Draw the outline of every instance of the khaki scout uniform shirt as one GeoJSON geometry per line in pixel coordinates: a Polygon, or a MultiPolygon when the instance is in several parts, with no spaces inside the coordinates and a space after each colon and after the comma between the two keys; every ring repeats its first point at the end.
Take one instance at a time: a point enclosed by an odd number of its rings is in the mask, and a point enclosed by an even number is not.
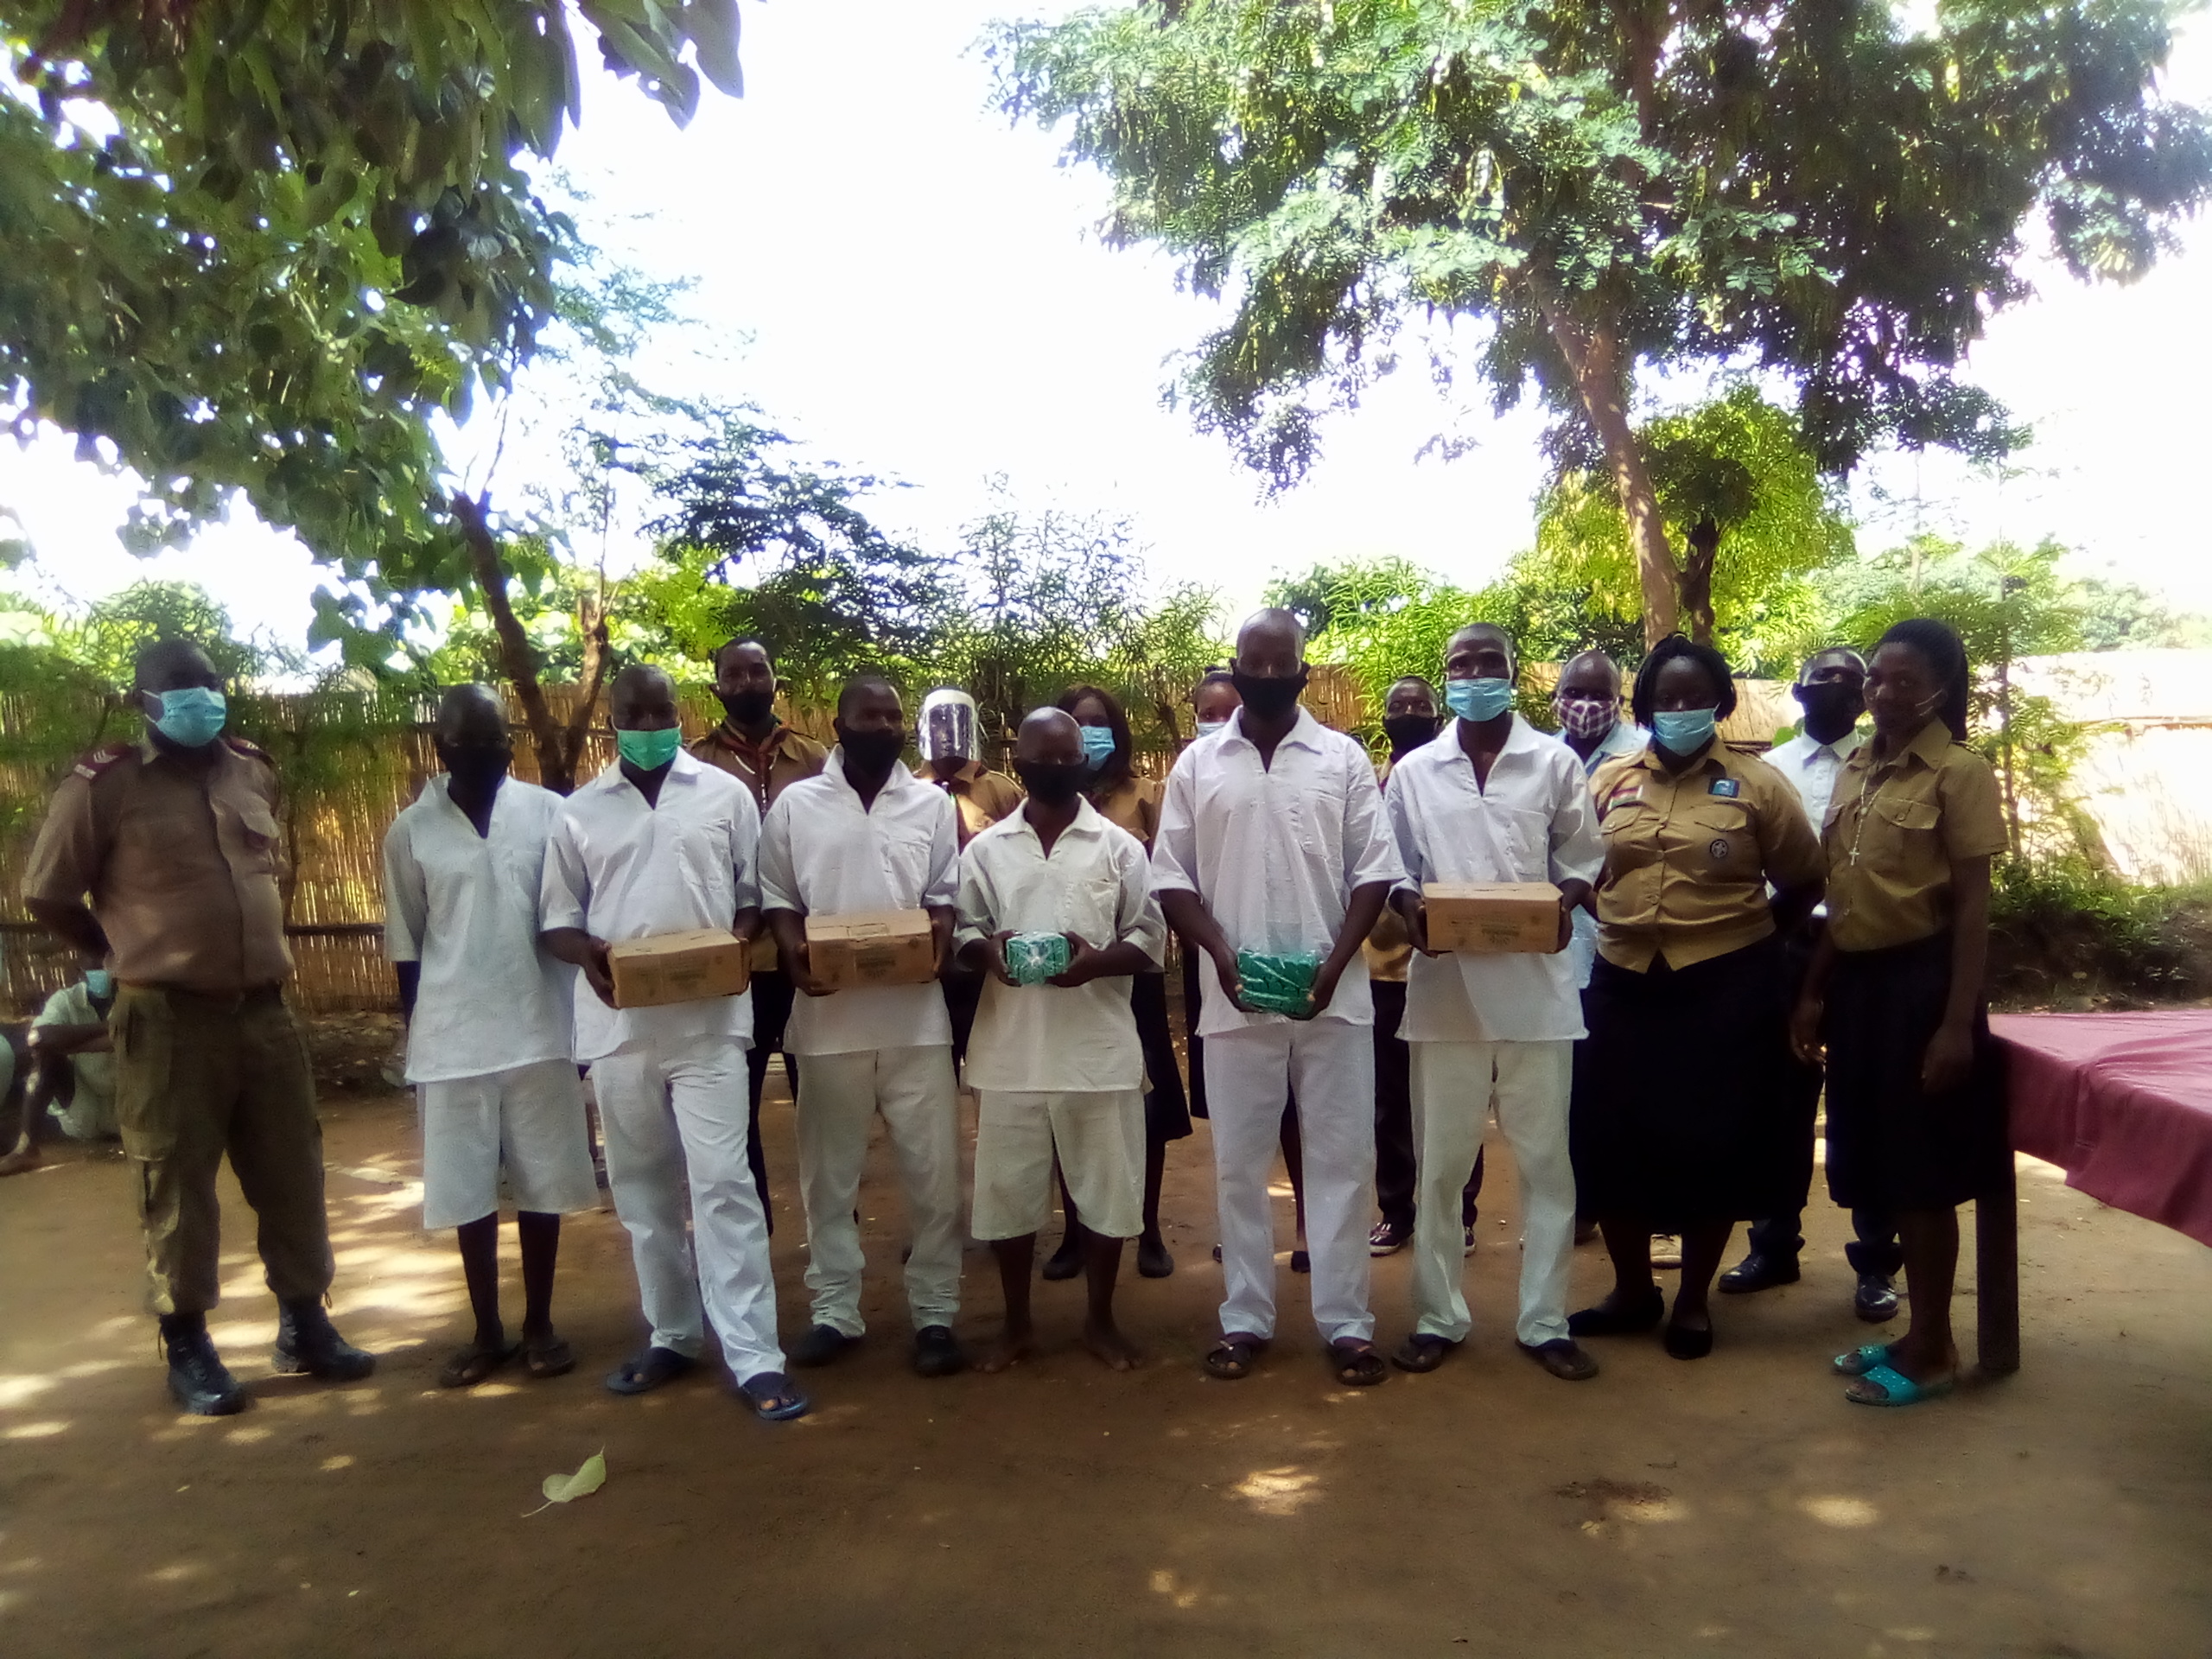
{"type": "Polygon", "coordinates": [[[1604,765],[1592,780],[1607,855],[1596,897],[1599,954],[1619,968],[1647,972],[1656,956],[1677,970],[1751,944],[1774,933],[1766,886],[1788,888],[1819,880],[1824,871],[1820,846],[1794,789],[1764,761],[1735,752],[1716,739],[1704,754],[1677,774],[1669,773],[1655,747],[1604,765]]]}
{"type": "Polygon", "coordinates": [[[284,935],[277,781],[269,756],[251,744],[226,736],[216,739],[209,765],[188,764],[160,751],[149,738],[98,751],[80,761],[58,788],[31,855],[22,883],[23,896],[58,904],[89,903],[111,944],[111,970],[124,984],[227,995],[276,986],[292,968],[284,935]]]}
{"type": "Polygon", "coordinates": [[[976,834],[1014,812],[1025,798],[1019,783],[1004,774],[986,769],[979,761],[970,760],[949,780],[940,780],[926,764],[913,775],[950,795],[956,804],[959,848],[964,849],[976,834]]]}
{"type": "Polygon", "coordinates": [[[1866,952],[1925,939],[1948,928],[1952,919],[1951,863],[2004,852],[2009,842],[1994,773],[1986,760],[1956,742],[1941,721],[1930,721],[1901,753],[1877,761],[1873,742],[1866,743],[1850,758],[1837,781],[1826,828],[1830,936],[1838,950],[1866,952]]]}
{"type": "MultiPolygon", "coordinates": [[[[1413,951],[1406,924],[1394,906],[1387,903],[1362,948],[1370,979],[1399,983],[1406,982],[1413,951]]],[[[1386,785],[1392,768],[1391,761],[1378,763],[1375,770],[1378,786],[1386,785]]]]}
{"type": "Polygon", "coordinates": [[[1132,773],[1124,776],[1103,799],[1093,793],[1088,798],[1094,809],[1109,823],[1134,836],[1149,853],[1156,835],[1165,785],[1158,779],[1132,773]]]}
{"type": "MultiPolygon", "coordinates": [[[[828,764],[829,750],[819,742],[779,722],[765,744],[756,745],[721,724],[689,747],[692,756],[738,779],[752,793],[762,821],[776,798],[791,784],[819,774],[828,764]]],[[[752,972],[779,971],[778,948],[772,934],[764,927],[753,941],[749,953],[752,972]]]]}

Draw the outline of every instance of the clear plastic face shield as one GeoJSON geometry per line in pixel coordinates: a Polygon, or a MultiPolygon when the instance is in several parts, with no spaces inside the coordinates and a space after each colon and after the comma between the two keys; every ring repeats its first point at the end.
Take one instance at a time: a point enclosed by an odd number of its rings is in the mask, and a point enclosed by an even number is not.
{"type": "Polygon", "coordinates": [[[949,688],[930,692],[922,703],[918,723],[918,747],[925,762],[944,758],[970,761],[980,755],[977,704],[966,692],[949,688]]]}

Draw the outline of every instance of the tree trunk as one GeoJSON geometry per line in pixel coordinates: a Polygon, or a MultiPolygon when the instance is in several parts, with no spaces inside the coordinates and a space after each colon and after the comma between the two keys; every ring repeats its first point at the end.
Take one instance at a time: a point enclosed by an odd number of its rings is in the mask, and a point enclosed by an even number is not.
{"type": "Polygon", "coordinates": [[[579,768],[608,666],[609,638],[604,598],[587,594],[579,600],[577,613],[582,653],[579,701],[572,711],[563,736],[564,769],[571,787],[579,768]]]}
{"type": "Polygon", "coordinates": [[[486,500],[456,493],[450,499],[486,608],[492,620],[502,664],[521,704],[537,760],[542,785],[564,796],[575,788],[575,768],[537,676],[537,655],[514,612],[507,591],[508,575],[486,520],[486,500]]]}
{"type": "Polygon", "coordinates": [[[1687,539],[1688,550],[1679,575],[1680,608],[1688,620],[1690,637],[1699,644],[1712,645],[1715,624],[1712,588],[1721,533],[1718,524],[1709,517],[1702,518],[1690,528],[1687,539]]]}
{"type": "Polygon", "coordinates": [[[1646,646],[1677,631],[1679,571],[1666,538],[1652,481],[1632,430],[1626,410],[1626,373],[1617,333],[1609,322],[1587,327],[1573,317],[1542,284],[1532,281],[1532,289],[1554,339],[1573,372],[1583,405],[1603,448],[1627,522],[1643,596],[1646,646]]]}

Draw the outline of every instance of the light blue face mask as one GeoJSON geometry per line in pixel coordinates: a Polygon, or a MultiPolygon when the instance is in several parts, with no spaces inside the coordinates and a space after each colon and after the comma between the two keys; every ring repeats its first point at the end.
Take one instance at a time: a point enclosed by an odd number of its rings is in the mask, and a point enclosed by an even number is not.
{"type": "Polygon", "coordinates": [[[222,731],[226,721],[226,699],[222,692],[195,685],[157,694],[163,712],[152,721],[157,732],[180,747],[196,748],[212,742],[222,731]]]}
{"type": "Polygon", "coordinates": [[[1672,753],[1686,757],[1696,752],[1714,735],[1717,712],[1712,709],[1654,712],[1653,731],[1656,741],[1672,753]]]}
{"type": "Polygon", "coordinates": [[[1085,725],[1079,728],[1087,762],[1094,771],[1100,769],[1116,754],[1117,745],[1114,733],[1109,728],[1085,725]]]}
{"type": "Polygon", "coordinates": [[[111,972],[104,969],[93,969],[86,970],[84,981],[87,992],[94,999],[104,1000],[112,994],[113,986],[111,972]]]}
{"type": "Polygon", "coordinates": [[[1196,722],[1196,732],[1198,738],[1211,737],[1224,730],[1229,723],[1228,720],[1210,721],[1201,720],[1196,722]]]}
{"type": "Polygon", "coordinates": [[[1444,689],[1445,701],[1455,716],[1471,721],[1491,721],[1513,708],[1514,692],[1511,682],[1500,677],[1446,680],[1444,689]]]}

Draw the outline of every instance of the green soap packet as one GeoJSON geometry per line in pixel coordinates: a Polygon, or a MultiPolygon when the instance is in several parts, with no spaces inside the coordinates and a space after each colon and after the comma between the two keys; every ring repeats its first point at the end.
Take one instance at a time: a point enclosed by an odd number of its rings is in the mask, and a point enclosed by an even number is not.
{"type": "Polygon", "coordinates": [[[1302,1014],[1311,1003],[1313,988],[1321,960],[1315,955],[1286,955],[1254,951],[1239,951],[1237,960],[1244,1003],[1251,1008],[1286,1014],[1302,1014]]]}
{"type": "Polygon", "coordinates": [[[1014,934],[1005,942],[1004,953],[1009,975],[1020,986],[1039,985],[1067,970],[1071,957],[1067,939],[1063,934],[1039,932],[1014,934]]]}

